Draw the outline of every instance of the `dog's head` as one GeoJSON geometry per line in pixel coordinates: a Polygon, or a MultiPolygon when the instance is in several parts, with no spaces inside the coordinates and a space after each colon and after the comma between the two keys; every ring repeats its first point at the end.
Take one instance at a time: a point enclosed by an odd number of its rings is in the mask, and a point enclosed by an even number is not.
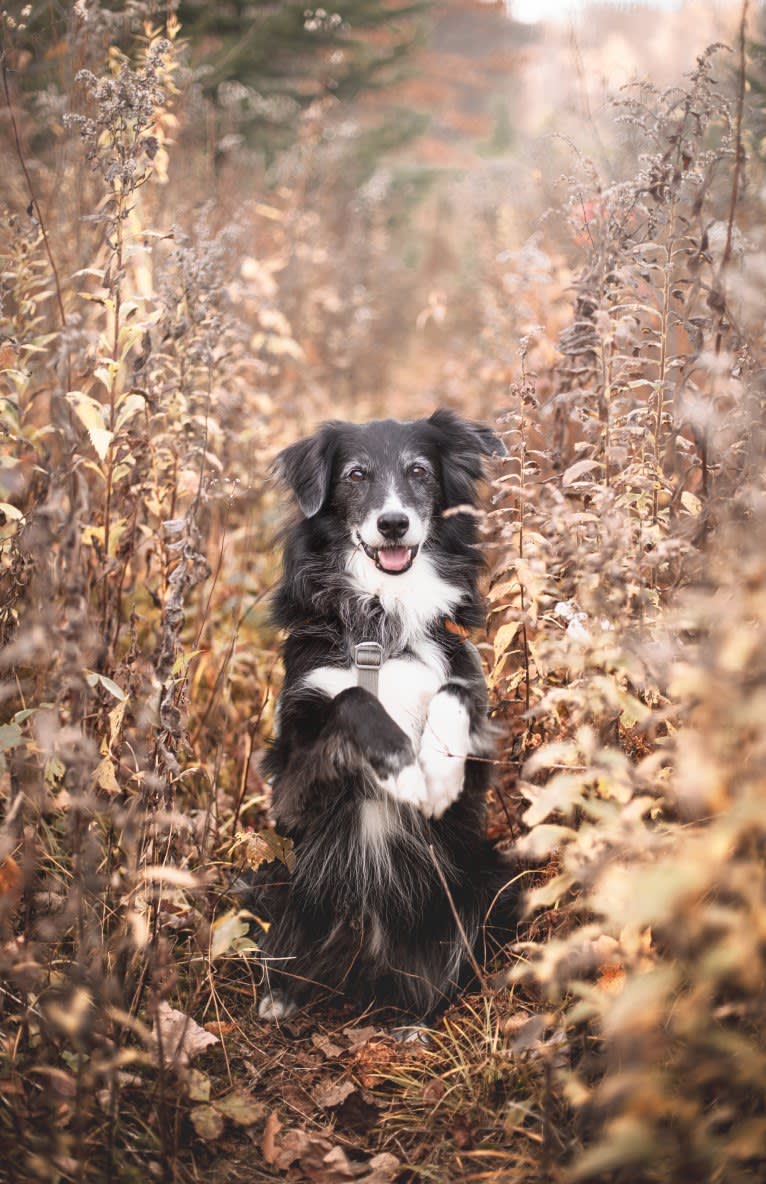
{"type": "Polygon", "coordinates": [[[286,448],[275,460],[275,471],[291,488],[306,519],[329,516],[344,529],[352,546],[360,547],[379,570],[395,577],[411,569],[437,518],[450,508],[475,504],[477,482],[482,476],[482,457],[507,453],[496,433],[479,424],[464,420],[448,410],[439,410],[427,419],[410,422],[383,420],[361,425],[338,422],[325,423],[316,433],[286,448]]]}

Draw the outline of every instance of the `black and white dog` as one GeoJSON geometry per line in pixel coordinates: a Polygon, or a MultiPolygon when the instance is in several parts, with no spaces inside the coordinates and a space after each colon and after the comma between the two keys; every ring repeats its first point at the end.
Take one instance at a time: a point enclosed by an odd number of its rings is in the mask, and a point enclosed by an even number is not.
{"type": "Polygon", "coordinates": [[[295,494],[302,515],[287,535],[283,577],[276,593],[273,619],[288,634],[283,650],[285,678],[278,705],[277,732],[265,763],[273,788],[273,814],[278,832],[293,839],[297,860],[293,873],[280,878],[271,867],[254,907],[271,922],[263,941],[268,991],[258,1007],[261,1017],[281,1019],[320,986],[365,1002],[397,1007],[409,1018],[424,1018],[451,995],[467,965],[466,942],[478,944],[488,909],[512,873],[483,834],[492,739],[484,678],[476,649],[465,639],[469,628],[484,623],[476,581],[482,562],[475,540],[476,485],[482,474],[482,457],[506,452],[493,431],[439,410],[429,418],[413,422],[331,423],[280,453],[275,470],[295,494]]]}

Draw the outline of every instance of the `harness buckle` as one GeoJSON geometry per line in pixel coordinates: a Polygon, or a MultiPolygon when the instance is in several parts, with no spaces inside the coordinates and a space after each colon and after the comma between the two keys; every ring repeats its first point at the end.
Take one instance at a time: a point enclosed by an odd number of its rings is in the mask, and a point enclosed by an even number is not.
{"type": "Polygon", "coordinates": [[[355,645],[353,658],[357,671],[357,685],[368,691],[377,697],[378,693],[378,678],[383,659],[383,648],[381,644],[376,642],[363,642],[355,645]]]}

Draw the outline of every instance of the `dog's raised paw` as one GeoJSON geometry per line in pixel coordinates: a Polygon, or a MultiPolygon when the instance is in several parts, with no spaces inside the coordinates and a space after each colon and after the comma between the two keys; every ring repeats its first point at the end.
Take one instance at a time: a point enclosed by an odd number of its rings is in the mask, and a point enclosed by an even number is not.
{"type": "Polygon", "coordinates": [[[407,765],[394,776],[390,776],[384,783],[385,789],[392,797],[425,813],[428,801],[428,791],[425,779],[419,766],[415,762],[407,765]]]}
{"type": "Polygon", "coordinates": [[[444,689],[436,695],[431,702],[421,744],[418,760],[426,782],[428,799],[425,812],[436,818],[441,817],[460,795],[463,787],[465,763],[469,745],[470,723],[468,712],[459,697],[444,689]]]}
{"type": "Polygon", "coordinates": [[[258,1005],[258,1016],[263,1019],[269,1020],[274,1022],[287,1018],[296,1011],[295,1004],[290,1001],[285,999],[278,994],[267,994],[260,1001],[258,1005]]]}

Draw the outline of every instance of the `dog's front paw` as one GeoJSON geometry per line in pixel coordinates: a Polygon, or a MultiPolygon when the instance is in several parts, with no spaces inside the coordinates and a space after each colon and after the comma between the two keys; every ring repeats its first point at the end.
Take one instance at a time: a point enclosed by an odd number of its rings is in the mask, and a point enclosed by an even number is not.
{"type": "Polygon", "coordinates": [[[458,696],[447,690],[442,690],[432,699],[421,743],[418,760],[426,783],[428,798],[425,812],[436,818],[440,818],[462,793],[466,758],[469,746],[470,722],[468,712],[458,696]]]}
{"type": "Polygon", "coordinates": [[[389,776],[383,783],[383,787],[391,797],[424,813],[428,813],[428,790],[423,773],[417,763],[410,763],[403,768],[395,775],[389,776]]]}
{"type": "Polygon", "coordinates": [[[339,735],[345,740],[350,740],[369,763],[376,774],[385,783],[398,778],[401,773],[415,762],[415,753],[411,740],[386,711],[380,701],[363,688],[351,687],[337,696],[333,704],[336,725],[339,735]]]}

